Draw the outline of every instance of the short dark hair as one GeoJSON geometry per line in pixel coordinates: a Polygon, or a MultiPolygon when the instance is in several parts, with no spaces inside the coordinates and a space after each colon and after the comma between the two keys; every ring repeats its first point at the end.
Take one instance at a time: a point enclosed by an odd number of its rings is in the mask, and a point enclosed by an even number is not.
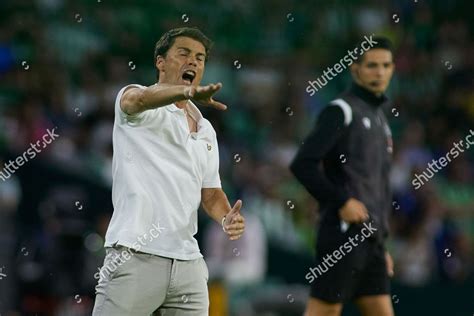
{"type": "MultiPolygon", "coordinates": [[[[174,43],[176,38],[182,36],[191,38],[202,43],[205,48],[205,54],[206,52],[205,61],[208,60],[211,48],[212,48],[213,42],[196,27],[182,27],[178,28],[172,29],[163,34],[161,38],[155,43],[154,60],[155,65],[158,56],[165,56],[174,43]]],[[[157,78],[159,78],[159,71],[157,68],[157,78]]]]}
{"type": "MultiPolygon", "coordinates": [[[[369,51],[373,49],[384,49],[389,51],[393,54],[394,51],[392,42],[387,38],[386,37],[378,36],[377,37],[373,37],[373,41],[376,43],[367,50],[368,51],[369,51]]],[[[362,62],[364,53],[363,55],[362,53],[362,58],[360,59],[356,59],[355,62],[358,63],[362,62]]]]}

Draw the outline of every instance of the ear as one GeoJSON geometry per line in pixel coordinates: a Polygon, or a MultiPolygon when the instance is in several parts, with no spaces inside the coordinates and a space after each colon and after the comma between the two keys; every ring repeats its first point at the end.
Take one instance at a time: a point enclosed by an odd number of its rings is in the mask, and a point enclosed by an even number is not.
{"type": "Polygon", "coordinates": [[[357,79],[358,77],[359,64],[358,64],[354,62],[350,67],[351,74],[353,78],[353,79],[357,79]]]}
{"type": "Polygon", "coordinates": [[[164,68],[165,58],[163,56],[159,55],[158,55],[156,59],[156,64],[155,62],[156,67],[160,72],[160,73],[164,72],[164,68]]]}

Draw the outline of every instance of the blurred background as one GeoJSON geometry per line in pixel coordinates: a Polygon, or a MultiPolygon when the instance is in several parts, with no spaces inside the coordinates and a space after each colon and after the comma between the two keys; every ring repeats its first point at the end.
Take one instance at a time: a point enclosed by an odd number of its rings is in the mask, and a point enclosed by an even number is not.
{"type": "MultiPolygon", "coordinates": [[[[0,9],[0,165],[17,158],[52,128],[61,136],[8,177],[4,168],[0,187],[0,315],[91,315],[96,277],[104,257],[104,235],[113,210],[111,199],[111,181],[113,102],[120,88],[130,83],[155,84],[154,44],[167,29],[183,26],[197,26],[215,42],[206,70],[204,83],[221,81],[224,86],[215,98],[229,105],[226,113],[202,109],[217,131],[221,158],[220,174],[231,203],[241,197],[248,228],[241,240],[230,243],[217,225],[200,210],[198,239],[210,271],[211,315],[302,315],[309,288],[304,277],[313,263],[318,204],[288,172],[288,165],[323,107],[350,84],[349,71],[343,72],[312,97],[305,91],[309,80],[314,80],[370,34],[385,35],[395,43],[396,72],[388,92],[392,102],[386,110],[394,136],[394,162],[391,180],[394,190],[391,235],[387,245],[395,260],[392,298],[397,315],[472,315],[474,308],[473,244],[474,240],[474,150],[467,149],[419,190],[412,189],[413,173],[421,173],[430,161],[446,155],[457,141],[465,138],[474,127],[474,53],[472,9],[468,0],[337,1],[229,0],[149,0],[1,0],[0,9]]],[[[343,315],[359,315],[350,303],[343,315]]]]}

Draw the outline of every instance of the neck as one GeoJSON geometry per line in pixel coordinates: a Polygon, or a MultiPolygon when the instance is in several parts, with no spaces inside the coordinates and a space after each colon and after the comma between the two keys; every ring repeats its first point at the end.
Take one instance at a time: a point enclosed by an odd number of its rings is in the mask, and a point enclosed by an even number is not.
{"type": "Polygon", "coordinates": [[[379,92],[375,93],[372,93],[378,98],[382,97],[383,93],[379,92]]]}
{"type": "Polygon", "coordinates": [[[353,83],[351,89],[353,93],[366,102],[374,106],[379,106],[383,104],[383,103],[387,101],[387,97],[382,93],[374,93],[356,83],[353,83]]]}
{"type": "Polygon", "coordinates": [[[175,102],[175,104],[178,108],[182,109],[186,108],[187,102],[187,100],[181,100],[183,101],[179,101],[175,102]]]}

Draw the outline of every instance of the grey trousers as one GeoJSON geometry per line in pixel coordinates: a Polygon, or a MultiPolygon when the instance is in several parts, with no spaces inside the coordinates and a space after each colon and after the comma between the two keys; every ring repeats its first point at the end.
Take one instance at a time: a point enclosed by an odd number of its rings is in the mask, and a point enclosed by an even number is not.
{"type": "Polygon", "coordinates": [[[208,272],[206,264],[203,258],[187,261],[167,258],[154,255],[134,252],[126,247],[118,246],[114,248],[106,248],[106,256],[100,272],[100,278],[96,287],[96,295],[93,316],[123,316],[127,315],[140,316],[158,315],[163,316],[208,316],[209,299],[207,286],[208,272]]]}

